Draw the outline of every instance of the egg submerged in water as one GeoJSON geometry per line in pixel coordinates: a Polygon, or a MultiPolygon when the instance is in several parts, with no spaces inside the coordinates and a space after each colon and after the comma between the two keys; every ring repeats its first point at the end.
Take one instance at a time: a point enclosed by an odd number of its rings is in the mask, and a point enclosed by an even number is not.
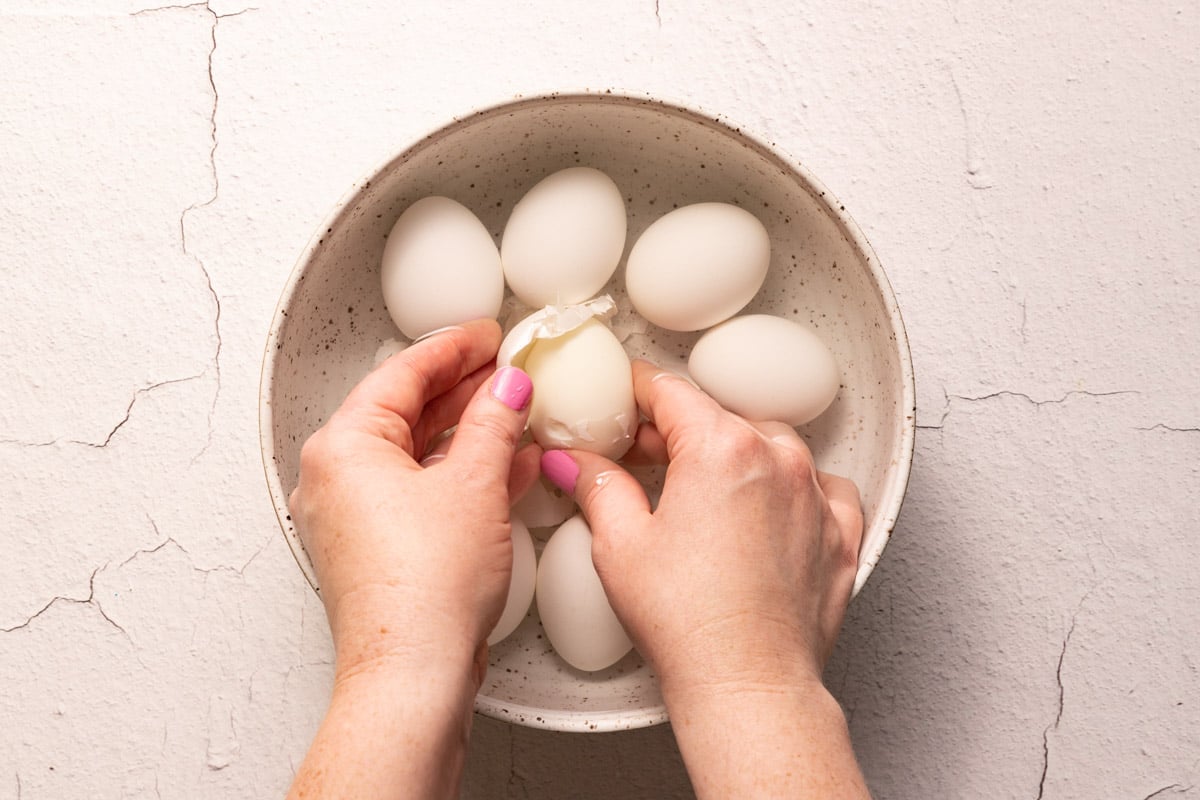
{"type": "Polygon", "coordinates": [[[553,648],[571,666],[584,671],[595,671],[611,666],[632,649],[632,643],[611,607],[593,563],[591,554],[592,534],[582,515],[576,515],[561,525],[546,544],[537,571],[536,598],[542,625],[553,648]]]}

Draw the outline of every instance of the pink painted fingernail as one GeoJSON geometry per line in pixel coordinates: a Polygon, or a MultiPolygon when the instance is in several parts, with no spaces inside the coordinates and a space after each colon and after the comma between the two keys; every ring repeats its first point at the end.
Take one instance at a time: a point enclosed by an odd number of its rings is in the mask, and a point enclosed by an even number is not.
{"type": "Polygon", "coordinates": [[[540,462],[542,473],[556,486],[569,494],[573,495],[580,472],[578,464],[566,453],[560,450],[548,450],[543,453],[540,462]]]}
{"type": "Polygon", "coordinates": [[[510,366],[506,366],[497,371],[494,376],[491,387],[492,395],[514,411],[522,411],[529,403],[533,389],[531,379],[523,370],[510,366]]]}

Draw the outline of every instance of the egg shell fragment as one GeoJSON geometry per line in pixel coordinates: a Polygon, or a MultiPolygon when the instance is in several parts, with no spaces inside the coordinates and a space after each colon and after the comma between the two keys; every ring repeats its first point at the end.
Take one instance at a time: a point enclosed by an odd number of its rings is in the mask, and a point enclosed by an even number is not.
{"type": "Polygon", "coordinates": [[[624,200],[617,185],[604,173],[589,167],[573,167],[553,173],[532,187],[514,206],[503,232],[500,251],[505,279],[516,297],[531,307],[580,303],[598,293],[615,271],[624,249],[627,222],[624,200]]]}
{"type": "Polygon", "coordinates": [[[639,313],[655,325],[674,331],[696,331],[715,325],[731,317],[747,305],[763,285],[770,262],[770,244],[766,228],[752,213],[731,204],[711,202],[690,205],[671,211],[651,224],[636,241],[628,258],[625,275],[628,297],[639,313]]]}
{"type": "Polygon", "coordinates": [[[381,284],[385,305],[394,322],[406,337],[416,339],[432,331],[481,318],[496,318],[504,298],[504,280],[498,251],[487,229],[468,208],[447,197],[432,196],[416,201],[399,216],[388,237],[381,261],[381,284]]]}
{"type": "Polygon", "coordinates": [[[688,361],[688,371],[695,383],[725,408],[751,421],[780,421],[795,426],[805,424],[820,415],[832,403],[839,389],[839,370],[832,353],[810,327],[793,321],[768,315],[747,315],[729,320],[704,334],[694,345],[688,361]]]}
{"type": "Polygon", "coordinates": [[[538,568],[536,594],[539,614],[548,639],[560,657],[573,667],[586,671],[600,670],[612,665],[632,649],[632,643],[612,609],[592,561],[592,534],[582,515],[576,515],[559,527],[545,545],[538,568]]]}
{"type": "Polygon", "coordinates": [[[536,441],[547,449],[581,449],[617,460],[631,447],[639,416],[633,390],[632,369],[626,352],[611,330],[599,320],[592,318],[563,336],[537,340],[530,349],[523,366],[534,386],[528,425],[536,441]]]}
{"type": "Polygon", "coordinates": [[[512,528],[513,559],[509,590],[501,617],[487,638],[487,645],[493,645],[508,637],[519,625],[530,608],[535,592],[537,567],[535,550],[531,535],[526,525],[519,519],[514,518],[511,522],[512,528]]]}

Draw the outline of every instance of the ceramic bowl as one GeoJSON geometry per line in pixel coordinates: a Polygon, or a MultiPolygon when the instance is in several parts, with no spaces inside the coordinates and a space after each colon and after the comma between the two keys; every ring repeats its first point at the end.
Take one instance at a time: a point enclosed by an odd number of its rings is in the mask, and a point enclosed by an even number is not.
{"type": "MultiPolygon", "coordinates": [[[[594,166],[611,176],[626,196],[629,224],[626,252],[647,225],[674,207],[701,201],[724,201],[745,207],[765,223],[773,247],[768,281],[743,313],[769,313],[810,323],[835,353],[844,383],[831,409],[801,430],[821,469],[851,477],[861,489],[867,526],[854,592],[862,586],[883,552],[899,510],[909,474],[914,436],[914,384],[906,337],[891,286],[866,240],[839,202],[803,167],[771,145],[716,117],[646,97],[587,92],[523,98],[485,109],[440,128],[404,150],[350,189],[313,237],[284,288],[267,341],[260,395],[261,444],[269,488],[282,528],[303,572],[316,587],[310,564],[289,517],[286,500],[296,482],[301,444],[323,423],[353,385],[372,368],[380,342],[399,336],[383,306],[379,274],[381,255],[389,228],[408,205],[429,194],[448,195],[472,209],[498,240],[511,207],[534,184],[552,171],[575,165],[594,166]]],[[[493,648],[488,676],[476,702],[479,712],[520,724],[568,731],[602,731],[654,725],[667,719],[655,678],[635,651],[606,671],[585,674],[566,665],[550,650],[534,609],[513,635],[493,648]]],[[[624,340],[629,353],[680,367],[699,334],[679,334],[651,327],[624,340]]],[[[607,290],[627,308],[620,268],[607,290]]]]}

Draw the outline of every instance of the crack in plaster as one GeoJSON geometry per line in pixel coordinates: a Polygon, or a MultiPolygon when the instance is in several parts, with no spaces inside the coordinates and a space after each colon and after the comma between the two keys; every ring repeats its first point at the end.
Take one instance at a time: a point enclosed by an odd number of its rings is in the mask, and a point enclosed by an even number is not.
{"type": "Polygon", "coordinates": [[[209,167],[212,185],[211,196],[188,206],[182,210],[179,216],[180,243],[182,252],[193,259],[201,270],[214,307],[213,327],[216,345],[208,368],[195,375],[156,382],[135,392],[123,416],[102,441],[96,442],[59,437],[44,441],[24,441],[16,439],[0,439],[0,445],[13,445],[23,447],[47,447],[63,442],[97,448],[107,448],[115,435],[130,419],[137,400],[141,395],[165,385],[196,380],[205,376],[212,369],[215,380],[215,387],[207,418],[207,434],[205,444],[193,458],[192,463],[202,456],[212,444],[213,421],[222,386],[220,358],[223,346],[221,323],[222,308],[219,296],[213,284],[211,274],[201,258],[189,250],[186,231],[186,219],[190,213],[211,205],[218,199],[220,185],[216,162],[216,153],[219,143],[217,119],[219,102],[219,95],[213,71],[213,62],[217,47],[216,31],[220,20],[241,15],[258,8],[249,7],[233,13],[219,14],[211,7],[211,0],[203,2],[158,6],[131,12],[130,16],[140,16],[161,11],[202,9],[211,16],[210,39],[211,45],[207,55],[207,76],[213,99],[209,117],[210,131],[209,167]]]}
{"type": "Polygon", "coordinates": [[[207,416],[207,434],[205,443],[192,459],[193,464],[210,448],[213,437],[213,421],[222,387],[221,356],[223,345],[221,326],[222,307],[219,296],[214,287],[210,271],[202,259],[190,249],[187,236],[187,217],[194,212],[212,205],[219,197],[220,183],[215,156],[219,145],[218,124],[219,94],[213,70],[213,63],[217,48],[217,30],[220,20],[241,15],[257,8],[251,7],[233,13],[219,14],[211,7],[211,0],[196,3],[167,5],[132,12],[132,17],[163,11],[201,9],[211,17],[212,21],[209,32],[210,42],[206,66],[208,83],[212,94],[212,102],[209,116],[210,132],[210,144],[208,160],[212,188],[210,196],[189,205],[181,211],[178,219],[181,251],[187,256],[193,259],[201,271],[214,307],[213,328],[215,347],[210,363],[215,383],[213,396],[207,416]]]}
{"type": "Polygon", "coordinates": [[[661,30],[662,24],[662,20],[660,10],[660,0],[655,0],[654,5],[654,13],[657,25],[661,30]]]}
{"type": "Polygon", "coordinates": [[[190,382],[202,378],[206,372],[202,372],[192,375],[158,381],[136,390],[131,398],[121,419],[113,426],[101,441],[92,441],[60,437],[44,441],[26,441],[14,439],[8,439],[0,440],[0,444],[16,446],[24,448],[41,448],[65,443],[97,449],[103,449],[108,447],[120,429],[130,421],[136,403],[143,396],[165,386],[190,382]]]}
{"type": "MultiPolygon", "coordinates": [[[[232,572],[243,578],[245,571],[270,545],[274,536],[267,537],[263,544],[239,567],[232,565],[224,564],[209,568],[200,567],[196,565],[189,551],[177,540],[173,536],[164,536],[157,546],[137,550],[119,564],[116,568],[120,569],[141,556],[155,554],[171,544],[178,549],[188,560],[192,570],[204,574],[206,578],[210,574],[218,572],[232,572]]],[[[157,536],[163,536],[154,519],[147,514],[147,519],[157,536]]]]}
{"type": "Polygon", "coordinates": [[[1193,784],[1185,787],[1178,783],[1173,783],[1157,790],[1146,796],[1143,800],[1150,800],[1172,789],[1179,789],[1175,794],[1183,794],[1188,792],[1193,788],[1193,784]]]}
{"type": "Polygon", "coordinates": [[[1184,433],[1200,433],[1200,427],[1174,427],[1160,423],[1150,427],[1137,427],[1136,430],[1143,431],[1148,431],[1161,430],[1169,432],[1184,433]]]}
{"type": "Polygon", "coordinates": [[[1085,603],[1096,587],[1097,582],[1093,582],[1092,586],[1081,597],[1071,617],[1070,624],[1063,640],[1055,672],[1056,683],[1058,688],[1057,710],[1054,721],[1043,730],[1043,766],[1038,787],[1037,800],[1042,800],[1050,763],[1050,751],[1049,742],[1051,733],[1058,731],[1065,708],[1065,689],[1062,676],[1062,672],[1066,654],[1072,637],[1076,628],[1077,621],[1085,603]]]}
{"type": "Polygon", "coordinates": [[[1001,390],[984,395],[976,396],[970,396],[948,393],[943,389],[945,404],[940,417],[936,424],[915,425],[919,429],[939,430],[943,428],[952,408],[953,401],[957,400],[967,402],[980,402],[995,399],[1001,397],[1018,397],[1037,408],[1046,405],[1056,405],[1063,404],[1073,396],[1080,395],[1097,398],[1125,395],[1141,395],[1141,391],[1131,390],[1120,390],[1099,392],[1087,390],[1070,390],[1060,397],[1039,400],[1026,393],[1012,390],[1001,390]]]}
{"type": "Polygon", "coordinates": [[[946,63],[944,67],[948,75],[956,97],[963,124],[965,149],[965,172],[967,181],[971,188],[978,190],[986,190],[994,187],[995,183],[986,172],[982,159],[977,152],[978,148],[977,137],[967,111],[965,99],[953,68],[950,64],[946,63]]]}
{"type": "Polygon", "coordinates": [[[108,562],[93,570],[89,579],[89,591],[87,596],[83,598],[78,598],[61,595],[57,595],[52,598],[41,608],[36,611],[22,622],[14,626],[0,629],[1,633],[9,633],[22,629],[28,628],[33,622],[57,603],[66,603],[93,607],[100,615],[106,621],[132,643],[132,639],[126,630],[105,612],[95,594],[95,579],[97,574],[108,567],[108,562]]]}

